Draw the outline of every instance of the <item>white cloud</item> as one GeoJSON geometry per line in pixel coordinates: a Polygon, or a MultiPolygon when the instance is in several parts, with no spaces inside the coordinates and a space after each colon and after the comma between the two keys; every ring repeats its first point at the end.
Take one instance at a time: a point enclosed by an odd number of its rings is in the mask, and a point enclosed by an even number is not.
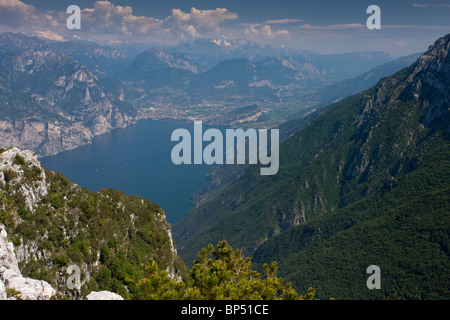
{"type": "Polygon", "coordinates": [[[412,5],[413,7],[424,8],[435,7],[439,7],[450,8],[450,4],[431,4],[429,3],[425,4],[417,3],[413,3],[412,5]]]}
{"type": "Polygon", "coordinates": [[[303,22],[303,20],[295,19],[281,19],[279,20],[269,20],[264,23],[265,24],[285,24],[296,23],[303,22]]]}
{"type": "Polygon", "coordinates": [[[133,15],[133,9],[129,6],[125,6],[115,5],[108,1],[96,1],[93,8],[89,8],[82,10],[82,29],[87,28],[93,32],[115,33],[119,32],[125,35],[142,34],[146,34],[159,28],[161,24],[161,21],[152,17],[138,16],[133,15]]]}
{"type": "Polygon", "coordinates": [[[278,30],[272,30],[272,29],[271,25],[267,24],[249,24],[245,30],[244,32],[248,39],[258,42],[264,41],[264,40],[268,39],[272,39],[276,38],[289,36],[289,31],[284,29],[278,30]]]}
{"type": "Polygon", "coordinates": [[[193,7],[188,14],[179,9],[173,9],[170,16],[165,19],[163,25],[168,28],[177,36],[184,38],[196,38],[212,32],[218,32],[221,24],[228,20],[234,20],[238,18],[238,14],[231,12],[224,8],[217,8],[214,10],[200,10],[193,7]]]}
{"type": "Polygon", "coordinates": [[[175,42],[203,37],[211,33],[218,33],[223,22],[237,19],[239,15],[224,8],[219,8],[212,10],[200,10],[193,7],[188,13],[178,9],[173,9],[168,17],[162,20],[151,17],[135,15],[131,6],[115,5],[109,1],[96,1],[91,8],[84,8],[81,13],[81,30],[69,31],[66,27],[66,19],[70,16],[64,11],[40,11],[33,6],[26,4],[19,0],[0,0],[0,31],[13,31],[22,32],[32,35],[37,30],[53,32],[72,38],[75,34],[79,37],[87,39],[110,41],[131,41],[138,38],[142,41],[150,40],[157,42],[175,42]]]}
{"type": "Polygon", "coordinates": [[[0,0],[0,25],[4,25],[12,27],[20,27],[23,21],[27,21],[30,23],[34,21],[39,18],[38,16],[39,12],[34,6],[25,4],[19,0],[0,0]]]}
{"type": "Polygon", "coordinates": [[[343,24],[325,25],[320,25],[322,26],[317,25],[305,24],[294,28],[313,30],[313,29],[320,30],[334,30],[349,29],[353,29],[366,28],[366,26],[362,24],[356,23],[351,23],[347,24],[343,24]]]}

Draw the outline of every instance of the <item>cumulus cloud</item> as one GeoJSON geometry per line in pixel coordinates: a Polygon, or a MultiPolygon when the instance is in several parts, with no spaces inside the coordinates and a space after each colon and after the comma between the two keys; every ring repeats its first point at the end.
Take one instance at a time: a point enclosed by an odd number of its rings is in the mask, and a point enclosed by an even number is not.
{"type": "Polygon", "coordinates": [[[224,8],[217,8],[213,10],[201,10],[194,7],[187,13],[179,9],[173,9],[168,17],[164,19],[157,19],[152,17],[135,15],[131,6],[116,5],[106,0],[96,1],[91,8],[84,8],[81,12],[81,30],[73,31],[68,31],[66,27],[66,19],[70,16],[66,12],[48,11],[40,11],[33,6],[26,4],[19,0],[0,0],[0,25],[4,31],[14,29],[21,32],[32,34],[37,30],[44,30],[58,33],[71,37],[75,36],[90,39],[112,41],[138,39],[142,40],[149,39],[157,41],[175,42],[199,38],[214,33],[218,34],[220,30],[220,25],[226,21],[234,20],[238,18],[237,14],[224,8]]]}
{"type": "Polygon", "coordinates": [[[217,8],[213,10],[199,10],[194,7],[187,13],[179,9],[173,9],[170,16],[164,20],[163,26],[168,28],[175,34],[184,38],[196,38],[209,33],[219,31],[219,26],[224,22],[228,20],[234,20],[238,18],[238,14],[231,12],[224,8],[217,8]]]}
{"type": "Polygon", "coordinates": [[[126,35],[143,34],[147,34],[151,31],[156,31],[161,25],[162,21],[151,17],[139,16],[133,15],[133,9],[129,6],[114,5],[109,1],[96,1],[93,8],[89,8],[82,10],[82,28],[88,28],[91,32],[114,33],[118,32],[126,35]]]}
{"type": "Polygon", "coordinates": [[[289,36],[289,31],[285,29],[273,30],[270,24],[248,24],[244,32],[248,39],[257,42],[264,42],[265,40],[269,40],[277,38],[277,39],[289,36]]]}
{"type": "Polygon", "coordinates": [[[34,21],[39,20],[39,12],[34,6],[25,4],[19,0],[0,0],[0,25],[4,25],[12,27],[20,27],[24,20],[30,23],[34,21]]]}

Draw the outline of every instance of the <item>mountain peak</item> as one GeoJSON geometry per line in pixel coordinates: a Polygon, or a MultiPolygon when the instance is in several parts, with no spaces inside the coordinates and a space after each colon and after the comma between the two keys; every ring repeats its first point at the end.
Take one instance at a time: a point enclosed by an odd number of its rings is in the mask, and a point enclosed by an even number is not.
{"type": "Polygon", "coordinates": [[[35,33],[36,37],[54,41],[62,42],[66,42],[66,40],[63,36],[51,31],[47,30],[45,31],[35,31],[35,33]]]}
{"type": "Polygon", "coordinates": [[[153,47],[138,55],[133,61],[130,66],[130,70],[139,70],[144,73],[163,69],[171,68],[184,70],[189,71],[193,73],[198,73],[199,71],[196,63],[193,58],[186,54],[176,53],[171,53],[165,50],[158,47],[153,47]]]}
{"type": "Polygon", "coordinates": [[[432,127],[438,130],[443,129],[446,133],[450,133],[450,114],[449,110],[450,102],[450,34],[438,39],[434,44],[429,47],[428,51],[421,56],[412,67],[413,71],[409,76],[410,83],[400,97],[406,100],[426,101],[424,108],[424,114],[421,120],[424,125],[432,127]]]}
{"type": "Polygon", "coordinates": [[[30,37],[22,33],[17,34],[9,32],[4,33],[0,34],[0,47],[16,52],[24,49],[31,50],[43,50],[48,48],[48,44],[45,40],[34,37],[30,37]]]}
{"type": "Polygon", "coordinates": [[[450,69],[450,51],[449,53],[450,45],[450,34],[447,35],[436,40],[434,44],[429,47],[428,51],[419,58],[415,70],[416,73],[425,69],[433,70],[442,73],[448,73],[450,69]]]}

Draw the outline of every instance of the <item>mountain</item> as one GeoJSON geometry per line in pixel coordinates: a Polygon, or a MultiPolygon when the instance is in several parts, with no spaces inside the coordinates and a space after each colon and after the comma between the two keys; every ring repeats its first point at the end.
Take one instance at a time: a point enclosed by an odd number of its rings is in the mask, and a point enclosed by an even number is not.
{"type": "MultiPolygon", "coordinates": [[[[224,39],[200,44],[211,47],[223,53],[234,52],[230,56],[239,56],[238,52],[247,52],[246,58],[226,59],[208,70],[193,56],[183,53],[174,53],[158,48],[151,48],[138,54],[131,60],[119,50],[84,41],[55,41],[20,34],[4,33],[0,35],[1,60],[0,87],[2,108],[0,146],[5,147],[14,145],[35,151],[41,156],[50,155],[89,143],[94,136],[134,123],[137,118],[190,121],[194,118],[209,124],[229,124],[238,123],[243,126],[271,127],[323,107],[327,97],[335,96],[342,97],[355,91],[347,89],[356,82],[367,86],[396,67],[387,67],[378,72],[372,72],[366,81],[355,80],[351,82],[330,87],[338,79],[331,64],[326,62],[328,56],[311,53],[299,54],[287,49],[280,50],[247,44],[230,42],[224,39]],[[34,64],[41,60],[32,70],[17,72],[11,64],[34,64]],[[246,113],[245,120],[236,122],[236,115],[249,106],[256,106],[255,112],[246,113]],[[266,49],[267,57],[249,53],[262,52],[266,49]],[[61,79],[73,79],[66,83],[61,79]],[[81,85],[74,87],[73,82],[81,85]]],[[[380,53],[356,53],[329,56],[332,62],[339,66],[342,77],[387,59],[387,55],[380,53]],[[353,60],[355,66],[349,66],[353,60]]],[[[193,49],[199,43],[194,42],[184,48],[193,49]]]]}
{"type": "MultiPolygon", "coordinates": [[[[98,77],[84,65],[66,54],[48,50],[31,50],[27,49],[13,52],[1,48],[0,53],[0,107],[2,111],[0,115],[0,147],[16,146],[33,150],[41,156],[54,154],[89,143],[93,136],[99,135],[110,131],[115,128],[124,127],[134,122],[137,114],[135,109],[130,105],[114,97],[112,93],[105,89],[98,77]]],[[[23,37],[19,36],[20,42],[23,37]]]]}
{"type": "Polygon", "coordinates": [[[418,53],[407,56],[398,58],[392,61],[379,65],[364,73],[359,75],[354,78],[340,81],[336,83],[327,86],[317,92],[313,93],[310,99],[312,100],[323,101],[323,103],[329,103],[333,101],[342,99],[367,89],[376,84],[381,78],[389,76],[409,66],[418,59],[421,54],[418,53]]]}
{"type": "MultiPolygon", "coordinates": [[[[115,93],[116,97],[123,96],[125,100],[136,106],[144,117],[156,119],[168,119],[173,118],[185,120],[199,117],[206,123],[214,124],[223,119],[227,119],[229,113],[245,106],[257,105],[263,108],[264,116],[259,124],[263,126],[273,126],[304,113],[310,108],[324,102],[321,95],[314,94],[340,80],[353,77],[391,59],[386,53],[352,53],[336,55],[321,55],[309,52],[304,54],[286,48],[276,49],[270,47],[230,41],[223,39],[212,41],[200,40],[167,49],[152,48],[143,52],[135,57],[121,79],[120,85],[115,81],[109,89],[115,93]]],[[[336,87],[336,94],[346,94],[345,88],[336,87]]],[[[373,79],[380,73],[375,73],[373,79]]]]}
{"type": "MultiPolygon", "coordinates": [[[[245,92],[250,91],[249,95],[253,98],[252,91],[260,89],[257,88],[266,88],[273,94],[283,90],[304,89],[308,89],[315,84],[322,85],[327,82],[321,76],[320,72],[312,65],[306,61],[292,58],[271,57],[265,60],[253,62],[247,59],[235,59],[223,61],[213,68],[205,72],[200,79],[200,83],[196,85],[194,89],[206,86],[210,88],[212,92],[216,92],[221,89],[229,88],[234,91],[228,93],[234,93],[235,91],[241,95],[245,92]]],[[[224,92],[229,90],[220,90],[224,92]]],[[[258,94],[255,93],[256,98],[258,94]]]]}
{"type": "Polygon", "coordinates": [[[320,54],[316,52],[286,47],[273,47],[269,45],[259,44],[243,40],[234,40],[223,38],[216,39],[199,39],[174,46],[165,48],[168,52],[183,52],[188,54],[201,63],[205,68],[209,69],[226,60],[243,59],[247,59],[253,62],[266,60],[272,57],[290,57],[301,60],[306,59],[318,69],[326,76],[335,81],[352,78],[392,59],[386,52],[365,52],[334,54],[320,54]]]}
{"type": "Polygon", "coordinates": [[[66,54],[77,60],[81,64],[85,65],[100,78],[116,77],[122,74],[126,70],[131,60],[123,53],[116,49],[105,46],[102,46],[92,42],[80,41],[68,41],[66,42],[51,42],[49,45],[49,50],[66,54]]]}
{"type": "Polygon", "coordinates": [[[134,74],[138,71],[138,75],[147,75],[147,73],[160,71],[161,70],[169,70],[173,68],[175,69],[186,70],[195,73],[199,73],[199,68],[196,64],[195,60],[191,57],[185,54],[178,53],[176,54],[172,54],[162,49],[158,48],[152,48],[136,56],[129,67],[129,72],[134,74]]]}
{"type": "Polygon", "coordinates": [[[44,50],[48,49],[48,42],[39,38],[35,37],[29,37],[22,33],[18,34],[8,32],[0,34],[0,47],[11,51],[16,52],[24,50],[44,50]]]}
{"type": "Polygon", "coordinates": [[[313,92],[328,83],[310,63],[304,60],[291,58],[272,57],[262,61],[253,62],[248,59],[234,59],[222,61],[211,69],[205,71],[192,57],[184,54],[172,54],[161,49],[153,48],[142,53],[133,60],[121,82],[122,89],[118,86],[112,91],[119,92],[125,92],[126,99],[139,109],[158,108],[168,108],[166,113],[186,114],[186,119],[195,115],[197,111],[202,112],[201,116],[205,122],[211,121],[217,123],[217,119],[226,119],[228,113],[247,105],[257,104],[261,106],[267,106],[271,109],[282,104],[295,105],[299,104],[296,97],[313,92]],[[223,108],[214,108],[214,106],[223,106],[223,108]],[[203,106],[203,110],[199,110],[199,106],[203,106]]]}
{"type": "MultiPolygon", "coordinates": [[[[186,275],[185,265],[178,257],[164,211],[156,204],[137,196],[126,195],[122,192],[110,189],[103,189],[95,193],[77,185],[59,173],[45,170],[32,151],[23,151],[16,148],[0,149],[0,188],[1,192],[0,207],[0,244],[5,241],[4,229],[8,234],[8,239],[14,246],[14,251],[9,247],[0,249],[8,256],[0,258],[0,285],[4,282],[10,288],[31,289],[18,279],[12,279],[11,272],[17,275],[42,280],[42,292],[33,289],[45,299],[56,293],[68,298],[82,298],[92,291],[106,290],[118,293],[125,298],[134,294],[135,284],[141,279],[146,266],[154,261],[174,279],[180,279],[186,275]],[[69,290],[66,285],[70,272],[68,267],[76,265],[81,271],[81,288],[79,292],[69,290]],[[20,266],[20,272],[13,263],[16,259],[20,266]],[[46,288],[50,284],[54,289],[46,288]],[[6,272],[4,268],[12,270],[6,272]]],[[[39,280],[27,280],[30,286],[39,280]]],[[[35,299],[36,293],[26,299],[35,299]]],[[[20,292],[28,297],[30,292],[20,292]]]]}
{"type": "Polygon", "coordinates": [[[287,48],[277,48],[267,45],[260,45],[244,40],[234,40],[222,38],[218,38],[216,39],[197,39],[193,41],[184,43],[178,45],[165,48],[168,52],[185,52],[201,63],[204,68],[209,69],[226,60],[241,59],[247,59],[253,61],[265,60],[273,56],[288,56],[292,55],[297,51],[287,48]]]}
{"type": "MultiPolygon", "coordinates": [[[[327,111],[313,119],[303,128],[280,145],[280,170],[276,176],[260,176],[258,166],[245,167],[219,191],[207,196],[174,227],[174,238],[184,261],[191,262],[197,249],[208,243],[224,239],[260,264],[269,260],[279,260],[281,275],[301,290],[308,283],[323,293],[323,297],[354,299],[425,299],[448,298],[450,264],[448,240],[450,221],[449,209],[450,153],[450,94],[450,34],[439,39],[413,64],[391,76],[381,79],[374,87],[335,104],[327,111]],[[382,269],[382,289],[371,291],[366,288],[366,268],[374,263],[382,269]]],[[[218,176],[215,188],[220,188],[221,180],[218,176]]]]}
{"type": "Polygon", "coordinates": [[[388,62],[392,60],[391,56],[384,52],[354,52],[338,54],[320,54],[313,52],[304,52],[303,56],[309,61],[325,76],[333,82],[352,78],[368,71],[374,67],[388,62]]]}
{"type": "MultiPolygon", "coordinates": [[[[228,58],[205,70],[192,57],[185,54],[173,54],[158,48],[153,48],[142,53],[133,60],[127,71],[125,84],[134,99],[140,103],[150,105],[156,101],[170,101],[174,104],[178,103],[187,104],[192,106],[206,103],[224,105],[230,104],[237,105],[256,103],[262,105],[298,104],[302,97],[317,91],[339,79],[344,79],[353,75],[360,69],[367,70],[367,65],[371,66],[381,61],[384,62],[390,58],[384,54],[356,54],[330,55],[331,62],[326,63],[328,56],[315,55],[309,54],[310,59],[302,55],[288,56],[269,56],[259,60],[247,58],[228,58]],[[338,65],[339,69],[332,69],[330,65],[338,65]]],[[[226,51],[230,50],[226,45],[222,49],[226,51]]]]}
{"type": "Polygon", "coordinates": [[[116,76],[125,70],[130,61],[123,53],[116,49],[99,45],[95,43],[86,41],[53,41],[47,38],[36,37],[32,37],[21,34],[16,34],[7,32],[0,34],[0,48],[8,49],[13,52],[18,52],[24,50],[40,51],[47,50],[65,54],[70,56],[75,59],[80,63],[85,65],[99,77],[109,77],[116,76]]]}

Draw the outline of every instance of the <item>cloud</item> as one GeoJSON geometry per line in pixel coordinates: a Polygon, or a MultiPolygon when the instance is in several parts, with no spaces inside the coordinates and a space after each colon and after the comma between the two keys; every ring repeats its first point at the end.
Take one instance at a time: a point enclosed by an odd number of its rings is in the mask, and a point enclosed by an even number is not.
{"type": "Polygon", "coordinates": [[[133,9],[129,6],[125,6],[115,5],[108,1],[98,1],[94,3],[94,8],[89,8],[82,10],[82,29],[87,28],[92,32],[116,33],[119,32],[125,35],[147,34],[151,31],[156,31],[161,25],[162,21],[151,17],[139,16],[133,15],[133,9]]]}
{"type": "Polygon", "coordinates": [[[245,30],[244,31],[244,32],[248,39],[258,42],[264,41],[266,39],[272,39],[276,38],[289,36],[289,31],[284,29],[276,30],[272,30],[272,28],[270,24],[249,24],[245,30]]]}
{"type": "Polygon", "coordinates": [[[4,25],[12,27],[20,27],[24,20],[28,21],[29,23],[39,19],[39,12],[34,6],[25,4],[19,0],[0,0],[0,25],[4,25]]]}
{"type": "Polygon", "coordinates": [[[295,19],[282,19],[278,20],[269,20],[263,23],[266,24],[285,24],[296,23],[303,22],[303,20],[295,19]]]}
{"type": "Polygon", "coordinates": [[[138,39],[142,41],[153,41],[157,43],[171,43],[204,37],[212,33],[219,33],[220,25],[226,21],[234,20],[238,18],[237,14],[224,8],[217,8],[213,10],[200,10],[193,7],[188,13],[178,9],[173,9],[168,17],[164,19],[157,19],[152,17],[135,15],[131,6],[116,5],[106,0],[95,2],[91,8],[85,8],[81,10],[81,30],[69,31],[66,27],[66,19],[70,16],[64,11],[40,11],[32,5],[26,4],[19,0],[0,0],[0,24],[2,30],[22,32],[32,35],[38,30],[45,32],[53,32],[70,37],[76,36],[80,38],[104,41],[132,41],[138,39]]]}
{"type": "Polygon", "coordinates": [[[295,28],[299,29],[316,30],[334,30],[351,29],[355,29],[366,28],[366,25],[365,25],[358,23],[349,23],[347,24],[343,24],[323,25],[318,25],[304,24],[295,28]]]}
{"type": "Polygon", "coordinates": [[[204,35],[213,32],[218,32],[221,24],[228,20],[234,20],[238,18],[238,14],[231,12],[224,8],[217,8],[213,10],[199,10],[194,7],[187,13],[179,9],[173,9],[170,16],[164,20],[163,26],[169,28],[174,34],[183,38],[195,38],[200,37],[200,33],[204,35]]]}
{"type": "Polygon", "coordinates": [[[429,4],[413,3],[412,5],[413,7],[422,8],[436,7],[440,8],[444,7],[445,8],[450,8],[450,4],[429,4]]]}

